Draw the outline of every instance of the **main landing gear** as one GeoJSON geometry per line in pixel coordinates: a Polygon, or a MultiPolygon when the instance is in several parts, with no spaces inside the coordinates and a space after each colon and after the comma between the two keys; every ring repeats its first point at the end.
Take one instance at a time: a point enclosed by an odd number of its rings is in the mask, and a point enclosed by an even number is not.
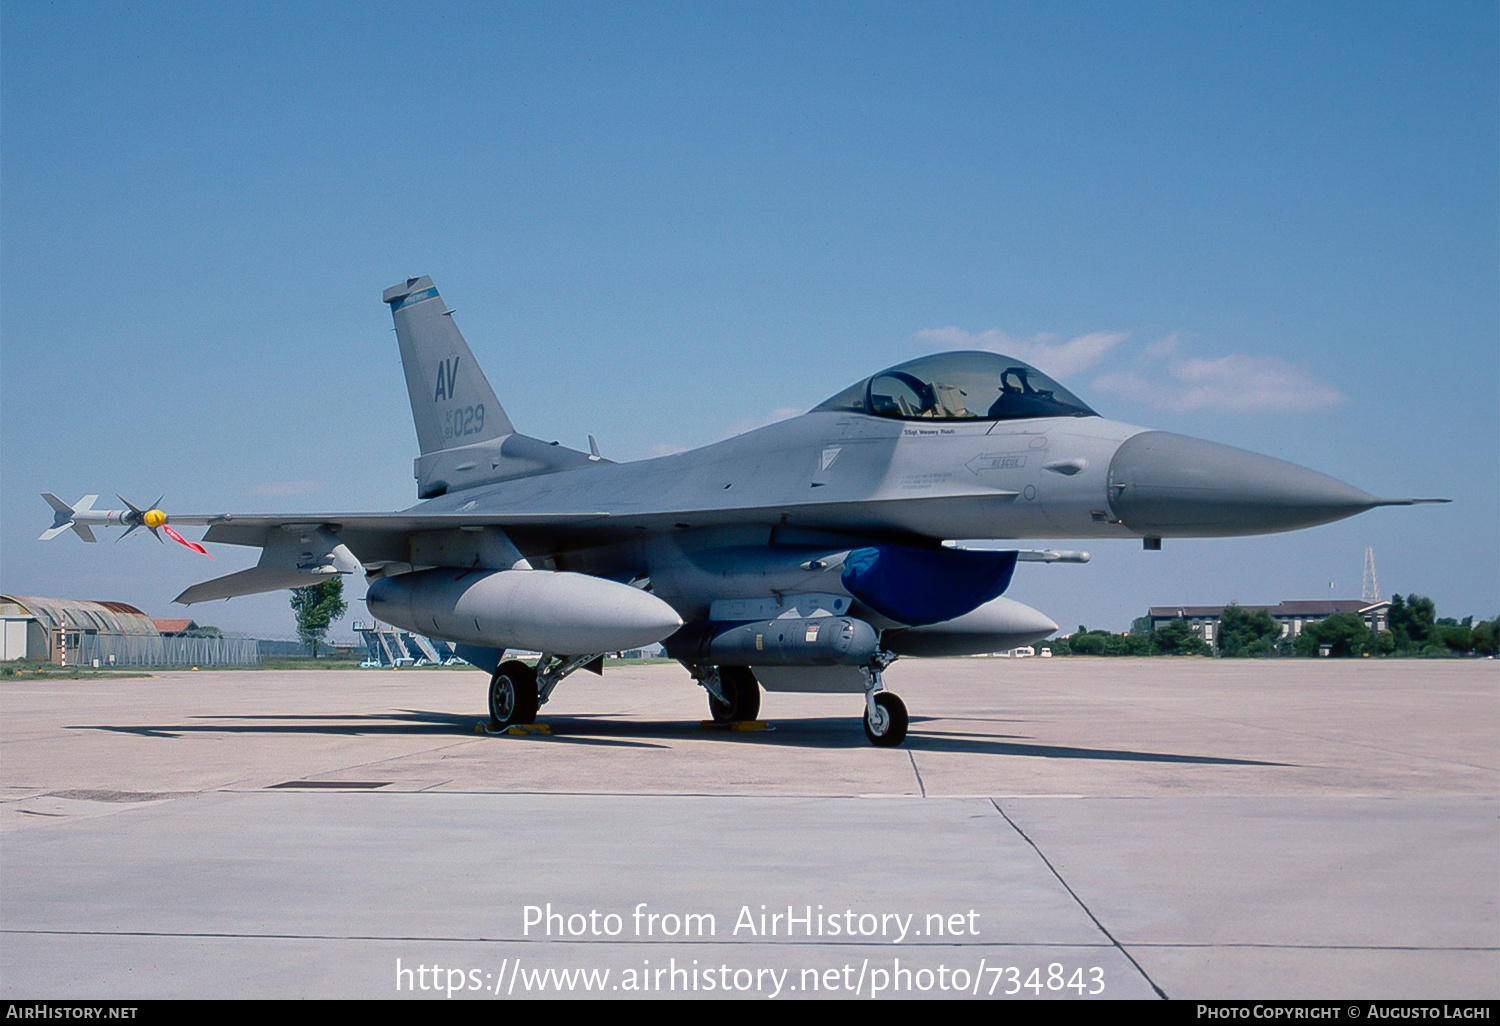
{"type": "Polygon", "coordinates": [[[489,688],[490,729],[498,730],[515,725],[534,724],[540,704],[536,671],[530,666],[517,660],[501,662],[492,676],[489,688]]]}
{"type": "Polygon", "coordinates": [[[725,723],[756,720],[760,706],[760,687],[750,667],[719,667],[716,674],[717,689],[711,682],[712,678],[702,681],[707,692],[711,716],[716,723],[725,723]]]}
{"type": "Polygon", "coordinates": [[[597,673],[602,672],[603,655],[563,656],[543,654],[534,668],[515,659],[501,662],[492,676],[489,689],[490,730],[497,731],[513,726],[534,724],[540,707],[545,704],[560,681],[577,669],[584,668],[597,673]]]}

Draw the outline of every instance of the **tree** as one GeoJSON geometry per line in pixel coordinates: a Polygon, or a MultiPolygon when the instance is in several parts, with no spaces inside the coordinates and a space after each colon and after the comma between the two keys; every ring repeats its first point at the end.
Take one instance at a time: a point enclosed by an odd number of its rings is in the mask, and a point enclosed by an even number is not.
{"type": "Polygon", "coordinates": [[[1105,638],[1101,634],[1095,633],[1082,632],[1071,637],[1069,643],[1072,654],[1089,655],[1101,655],[1105,653],[1105,638]]]}
{"type": "Polygon", "coordinates": [[[1218,647],[1223,656],[1257,656],[1274,654],[1274,645],[1281,635],[1281,629],[1266,609],[1247,611],[1233,603],[1225,608],[1221,617],[1218,635],[1218,647]]]}
{"type": "Polygon", "coordinates": [[[1438,640],[1435,634],[1435,603],[1429,598],[1412,594],[1403,599],[1401,595],[1393,594],[1387,620],[1395,641],[1396,653],[1401,654],[1421,651],[1438,640]]]}
{"type": "Polygon", "coordinates": [[[1472,628],[1468,625],[1461,624],[1455,625],[1442,624],[1437,627],[1436,632],[1441,643],[1448,649],[1457,653],[1466,653],[1474,649],[1473,633],[1472,628]]]}
{"type": "Polygon", "coordinates": [[[1321,646],[1329,646],[1329,656],[1344,657],[1357,655],[1369,650],[1374,640],[1366,624],[1357,613],[1338,613],[1306,625],[1297,641],[1297,648],[1301,655],[1317,655],[1321,646]]]}
{"type": "Polygon", "coordinates": [[[1132,633],[1124,633],[1118,634],[1110,633],[1105,636],[1105,643],[1104,654],[1108,656],[1142,656],[1150,654],[1150,636],[1132,633]]]}
{"type": "Polygon", "coordinates": [[[293,590],[290,603],[296,617],[298,634],[303,643],[308,646],[313,658],[317,657],[319,645],[334,621],[342,617],[349,607],[343,597],[342,576],[335,574],[319,584],[293,590]]]}
{"type": "Polygon", "coordinates": [[[1168,655],[1184,654],[1189,655],[1208,652],[1208,646],[1198,634],[1193,631],[1192,626],[1186,619],[1178,617],[1155,631],[1152,637],[1156,651],[1168,655]]]}
{"type": "Polygon", "coordinates": [[[1497,651],[1497,640],[1500,640],[1500,615],[1489,620],[1478,623],[1472,629],[1472,633],[1475,652],[1481,655],[1495,655],[1497,651]]]}

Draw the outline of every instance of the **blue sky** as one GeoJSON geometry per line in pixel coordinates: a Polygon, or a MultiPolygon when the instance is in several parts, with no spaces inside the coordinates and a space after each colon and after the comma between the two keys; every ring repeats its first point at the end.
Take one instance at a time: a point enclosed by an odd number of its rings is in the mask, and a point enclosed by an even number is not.
{"type": "MultiPolygon", "coordinates": [[[[1383,590],[1432,594],[1442,615],[1500,611],[1500,133],[1496,6],[1487,3],[1359,4],[76,4],[6,3],[0,16],[0,591],[127,600],[163,617],[186,584],[253,563],[253,551],[216,546],[217,562],[134,535],[120,545],[35,540],[49,519],[39,491],[163,500],[169,512],[393,509],[412,503],[415,442],[382,288],[412,274],[432,274],[519,429],[581,448],[590,432],[616,460],[693,447],[810,406],[881,366],[938,348],[987,346],[1034,358],[1107,416],[1255,449],[1326,471],[1378,494],[1452,496],[1452,506],[1378,510],[1306,533],[1229,541],[1091,544],[1092,565],[1025,568],[1010,592],[1064,623],[1123,629],[1150,604],[1294,599],[1358,593],[1364,547],[1374,546],[1383,590]]],[[[231,629],[290,635],[285,594],[193,608],[193,616],[231,629]]]]}

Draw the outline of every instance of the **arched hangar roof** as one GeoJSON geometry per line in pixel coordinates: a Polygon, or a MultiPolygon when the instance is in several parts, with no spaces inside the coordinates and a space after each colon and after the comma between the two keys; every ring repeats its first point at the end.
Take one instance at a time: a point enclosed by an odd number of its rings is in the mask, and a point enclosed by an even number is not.
{"type": "Polygon", "coordinates": [[[33,616],[50,631],[56,629],[64,623],[70,628],[92,633],[147,636],[159,636],[159,631],[149,617],[139,609],[126,603],[11,595],[0,595],[0,604],[17,606],[22,611],[33,616]]]}

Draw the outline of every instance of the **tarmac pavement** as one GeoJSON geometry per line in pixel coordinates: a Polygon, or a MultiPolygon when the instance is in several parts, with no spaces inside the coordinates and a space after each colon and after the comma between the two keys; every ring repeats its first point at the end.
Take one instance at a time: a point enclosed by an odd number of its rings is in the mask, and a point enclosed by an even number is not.
{"type": "Polygon", "coordinates": [[[913,713],[905,746],[876,750],[863,737],[859,696],[765,694],[766,732],[704,730],[705,696],[676,665],[624,666],[568,678],[542,713],[551,736],[483,735],[484,675],[453,670],[172,672],[144,680],[0,682],[0,991],[8,998],[633,996],[875,997],[1500,998],[1500,682],[1495,661],[1060,659],[902,660],[886,676],[913,713]]]}

